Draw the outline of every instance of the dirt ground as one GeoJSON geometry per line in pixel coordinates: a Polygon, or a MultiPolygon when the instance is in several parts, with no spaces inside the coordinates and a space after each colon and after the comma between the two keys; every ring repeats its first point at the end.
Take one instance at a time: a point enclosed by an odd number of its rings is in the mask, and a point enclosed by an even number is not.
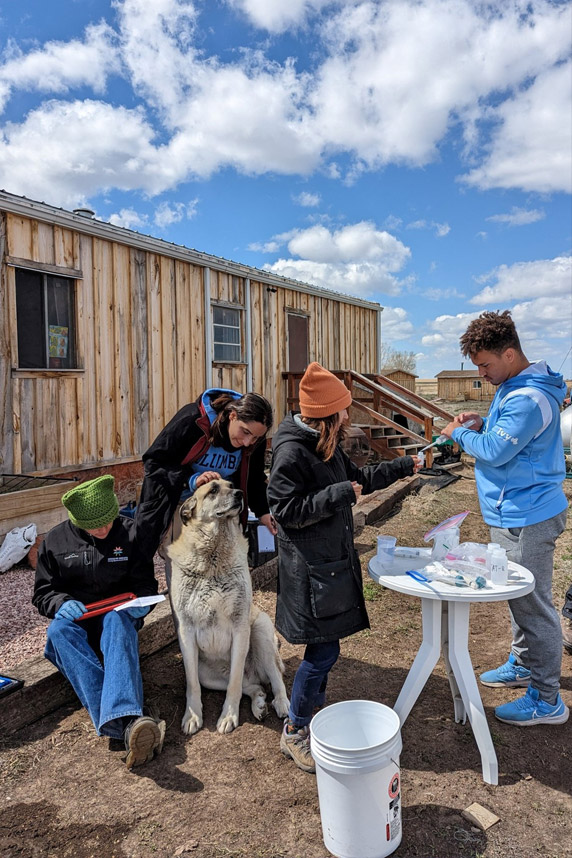
{"type": "MultiPolygon", "coordinates": [[[[224,695],[204,691],[205,727],[189,740],[179,729],[184,705],[184,672],[177,646],[173,645],[143,663],[143,672],[147,701],[159,709],[168,726],[164,753],[154,761],[128,773],[120,746],[96,737],[84,709],[67,707],[0,743],[0,855],[4,858],[235,858],[325,858],[315,777],[299,770],[279,752],[280,721],[273,712],[262,724],[255,722],[244,699],[239,729],[222,737],[214,729],[224,695]]],[[[572,816],[572,719],[564,726],[517,729],[494,720],[493,706],[522,694],[521,690],[480,688],[499,762],[499,786],[483,784],[479,754],[469,725],[455,724],[450,690],[443,665],[440,661],[402,729],[403,749],[401,757],[403,842],[394,854],[401,858],[560,858],[572,855],[570,820],[572,816]],[[487,833],[474,829],[459,813],[473,802],[479,802],[501,818],[487,833]]],[[[379,587],[363,573],[372,629],[342,641],[342,656],[331,674],[328,702],[364,697],[393,705],[421,641],[420,601],[379,587]]],[[[419,495],[411,496],[377,528],[367,527],[358,537],[365,571],[378,531],[394,535],[402,545],[421,545],[424,531],[448,515],[470,508],[461,532],[462,540],[487,541],[487,531],[479,514],[472,469],[466,466],[459,481],[435,493],[427,485],[419,495]]],[[[511,636],[505,603],[474,605],[471,611],[470,650],[477,673],[505,661],[511,636]]],[[[555,600],[558,606],[572,577],[572,537],[570,528],[559,540],[556,557],[555,600]]],[[[282,642],[288,688],[303,650],[282,642]]],[[[562,697],[572,707],[572,656],[563,654],[562,697]]],[[[275,594],[271,590],[255,592],[255,601],[273,615],[275,594]]]]}

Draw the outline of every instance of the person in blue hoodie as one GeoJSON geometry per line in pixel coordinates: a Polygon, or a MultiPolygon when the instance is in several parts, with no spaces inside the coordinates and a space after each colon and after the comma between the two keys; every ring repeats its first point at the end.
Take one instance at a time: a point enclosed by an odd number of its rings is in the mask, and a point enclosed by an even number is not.
{"type": "Polygon", "coordinates": [[[218,478],[230,480],[243,491],[245,502],[241,517],[245,529],[249,507],[272,534],[276,534],[276,526],[270,513],[266,493],[267,481],[264,469],[266,435],[273,422],[272,406],[266,398],[254,392],[242,394],[232,390],[212,388],[203,392],[195,402],[186,405],[177,412],[143,455],[144,479],[135,517],[135,540],[143,562],[152,559],[171,523],[182,493],[188,489],[192,493],[201,485],[218,478]]]}
{"type": "Polygon", "coordinates": [[[552,600],[553,557],[556,539],[565,528],[567,503],[562,484],[566,473],[560,430],[560,406],[566,394],[566,388],[561,375],[552,371],[544,361],[530,362],[523,353],[511,314],[506,312],[485,312],[471,322],[460,340],[462,352],[478,367],[479,375],[498,388],[485,421],[475,412],[462,412],[442,431],[475,458],[475,476],[483,519],[490,527],[491,539],[506,549],[508,558],[530,569],[535,579],[535,589],[526,596],[509,601],[513,638],[510,655],[506,663],[481,675],[481,683],[493,687],[528,687],[524,696],[495,708],[495,716],[503,722],[520,726],[565,723],[570,713],[559,693],[562,653],[562,637],[559,617],[552,600]],[[476,421],[471,429],[460,427],[468,420],[476,421]]]}

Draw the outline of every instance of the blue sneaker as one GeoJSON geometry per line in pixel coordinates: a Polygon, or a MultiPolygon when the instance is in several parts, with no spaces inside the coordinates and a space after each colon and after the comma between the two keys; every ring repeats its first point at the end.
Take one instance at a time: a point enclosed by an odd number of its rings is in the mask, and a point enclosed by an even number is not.
{"type": "Polygon", "coordinates": [[[538,690],[529,685],[526,693],[515,701],[501,705],[495,709],[495,717],[503,722],[517,726],[529,726],[537,724],[561,724],[567,722],[569,715],[569,711],[559,694],[553,706],[540,698],[538,690]]]}
{"type": "Polygon", "coordinates": [[[531,674],[529,669],[519,664],[512,653],[511,653],[507,662],[496,669],[488,671],[480,675],[479,679],[483,685],[491,687],[528,687],[531,674]]]}

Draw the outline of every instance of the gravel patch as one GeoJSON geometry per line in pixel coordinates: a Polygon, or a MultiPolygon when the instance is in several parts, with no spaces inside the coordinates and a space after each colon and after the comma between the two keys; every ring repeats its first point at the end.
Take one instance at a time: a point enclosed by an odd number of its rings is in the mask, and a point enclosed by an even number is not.
{"type": "MultiPolygon", "coordinates": [[[[35,573],[29,566],[16,565],[7,572],[0,574],[0,589],[2,608],[0,612],[0,672],[10,675],[10,671],[22,662],[43,655],[46,637],[46,630],[50,621],[40,615],[31,602],[35,573]]],[[[156,555],[155,560],[155,576],[158,582],[160,592],[166,591],[166,584],[163,559],[156,555]]]]}

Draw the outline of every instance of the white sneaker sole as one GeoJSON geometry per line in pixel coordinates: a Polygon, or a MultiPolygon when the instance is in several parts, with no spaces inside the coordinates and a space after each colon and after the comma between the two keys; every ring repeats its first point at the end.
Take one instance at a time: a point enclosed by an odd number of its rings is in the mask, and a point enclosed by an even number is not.
{"type": "Polygon", "coordinates": [[[503,687],[507,688],[518,687],[528,687],[530,683],[530,678],[525,678],[517,680],[504,682],[502,681],[486,681],[480,678],[479,680],[482,685],[489,687],[499,688],[503,687]]]}

